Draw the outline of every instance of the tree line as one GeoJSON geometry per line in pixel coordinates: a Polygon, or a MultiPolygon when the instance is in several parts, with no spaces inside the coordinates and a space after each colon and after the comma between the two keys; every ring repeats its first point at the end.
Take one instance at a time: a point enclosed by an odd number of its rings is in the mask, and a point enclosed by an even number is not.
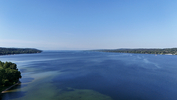
{"type": "Polygon", "coordinates": [[[4,48],[0,47],[0,55],[4,55],[15,54],[20,54],[33,53],[41,53],[42,51],[37,49],[29,48],[4,48]]]}
{"type": "Polygon", "coordinates": [[[96,51],[107,52],[111,52],[126,53],[135,53],[150,54],[170,54],[177,55],[177,48],[167,48],[165,49],[121,49],[107,50],[109,49],[105,50],[93,50],[96,51]]]}

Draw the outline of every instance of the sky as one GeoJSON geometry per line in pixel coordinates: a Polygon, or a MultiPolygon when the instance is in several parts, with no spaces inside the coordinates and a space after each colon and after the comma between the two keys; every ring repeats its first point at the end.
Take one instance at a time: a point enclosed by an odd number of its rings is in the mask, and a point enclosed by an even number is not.
{"type": "Polygon", "coordinates": [[[0,47],[7,47],[30,48],[35,48],[45,50],[79,50],[102,49],[108,49],[131,48],[172,48],[177,47],[177,0],[0,0],[0,47]]]}

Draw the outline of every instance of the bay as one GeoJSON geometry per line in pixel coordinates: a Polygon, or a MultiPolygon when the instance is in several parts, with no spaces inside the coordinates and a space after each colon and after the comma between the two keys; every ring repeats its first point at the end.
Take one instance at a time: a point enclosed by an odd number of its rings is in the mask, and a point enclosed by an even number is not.
{"type": "Polygon", "coordinates": [[[10,61],[17,64],[18,68],[22,74],[21,84],[17,86],[3,94],[2,100],[173,100],[177,99],[177,56],[173,55],[164,55],[142,54],[116,53],[97,52],[87,51],[45,51],[38,54],[26,54],[12,55],[0,56],[0,61],[10,61]]]}

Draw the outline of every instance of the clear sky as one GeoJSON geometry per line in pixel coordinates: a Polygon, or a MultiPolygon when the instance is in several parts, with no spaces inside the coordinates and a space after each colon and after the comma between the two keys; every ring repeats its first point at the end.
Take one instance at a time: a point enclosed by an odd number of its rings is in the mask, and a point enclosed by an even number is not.
{"type": "Polygon", "coordinates": [[[22,48],[27,47],[32,48],[36,48],[44,50],[60,50],[103,49],[131,48],[168,48],[177,47],[177,0],[0,0],[0,47],[18,47],[22,48]]]}

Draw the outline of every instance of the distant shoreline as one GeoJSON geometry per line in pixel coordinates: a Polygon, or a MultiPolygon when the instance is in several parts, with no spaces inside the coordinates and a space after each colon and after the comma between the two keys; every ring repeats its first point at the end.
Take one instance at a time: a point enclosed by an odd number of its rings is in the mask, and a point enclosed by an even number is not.
{"type": "Polygon", "coordinates": [[[107,52],[122,53],[129,53],[144,54],[153,54],[168,55],[177,55],[177,48],[166,48],[164,49],[108,49],[96,50],[92,50],[92,51],[107,52]]]}
{"type": "MultiPolygon", "coordinates": [[[[8,54],[0,55],[1,56],[7,56],[14,55],[27,54],[37,54],[39,52],[35,53],[22,53],[12,54],[8,54]]],[[[39,53],[41,53],[40,51],[39,53]]]]}
{"type": "Polygon", "coordinates": [[[32,48],[4,48],[0,47],[0,56],[3,55],[9,55],[22,54],[27,54],[40,53],[43,51],[41,50],[40,50],[32,48]]]}

